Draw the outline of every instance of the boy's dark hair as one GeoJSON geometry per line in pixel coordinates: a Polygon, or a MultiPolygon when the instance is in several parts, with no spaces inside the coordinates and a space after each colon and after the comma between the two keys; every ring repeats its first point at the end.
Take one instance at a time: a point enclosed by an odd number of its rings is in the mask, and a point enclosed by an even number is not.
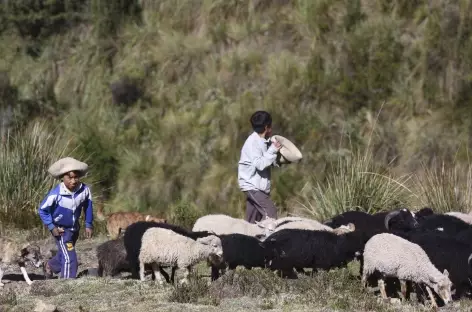
{"type": "Polygon", "coordinates": [[[264,111],[256,111],[251,117],[250,121],[253,129],[255,132],[259,134],[264,132],[266,126],[270,127],[272,124],[272,118],[270,114],[268,112],[264,111]]]}

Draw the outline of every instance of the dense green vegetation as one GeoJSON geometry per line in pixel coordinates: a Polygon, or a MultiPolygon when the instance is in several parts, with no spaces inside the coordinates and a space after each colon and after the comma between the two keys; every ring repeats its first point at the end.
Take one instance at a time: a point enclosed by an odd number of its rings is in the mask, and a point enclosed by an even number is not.
{"type": "Polygon", "coordinates": [[[243,216],[244,198],[237,185],[237,165],[240,149],[250,130],[249,117],[256,109],[266,109],[273,115],[275,132],[289,138],[301,148],[304,158],[302,162],[273,170],[273,196],[281,212],[309,212],[319,218],[356,206],[373,211],[404,205],[416,207],[427,205],[439,210],[469,210],[470,187],[468,154],[472,135],[471,101],[472,97],[472,1],[338,0],[214,0],[107,1],[93,0],[3,0],[0,12],[0,89],[1,95],[0,207],[4,221],[21,226],[40,225],[34,217],[35,209],[53,182],[45,173],[49,164],[62,155],[78,156],[92,167],[86,181],[92,184],[95,201],[105,203],[106,211],[127,210],[151,211],[187,225],[200,214],[217,211],[237,216],[243,216]]]}

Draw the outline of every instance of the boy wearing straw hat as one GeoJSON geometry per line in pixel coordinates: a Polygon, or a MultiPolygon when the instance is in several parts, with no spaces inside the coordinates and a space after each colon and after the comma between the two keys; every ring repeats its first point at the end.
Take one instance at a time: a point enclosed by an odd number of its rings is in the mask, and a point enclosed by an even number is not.
{"type": "Polygon", "coordinates": [[[49,167],[48,172],[55,178],[63,181],[50,191],[40,204],[39,211],[39,215],[43,223],[49,229],[56,240],[58,251],[55,257],[51,258],[45,265],[45,269],[47,277],[51,277],[53,273],[60,274],[60,278],[66,279],[71,278],[76,278],[78,266],[77,257],[75,249],[75,245],[79,235],[79,219],[83,209],[85,216],[85,232],[87,238],[91,238],[93,231],[93,211],[92,196],[89,187],[80,181],[80,178],[84,176],[88,169],[88,165],[75,159],[70,157],[66,157],[59,160],[49,167]]]}
{"type": "Polygon", "coordinates": [[[238,165],[238,180],[240,189],[247,195],[246,206],[246,221],[253,223],[262,220],[263,217],[277,218],[277,211],[275,206],[270,198],[271,176],[271,166],[276,164],[277,154],[281,147],[280,143],[275,141],[271,144],[270,137],[272,134],[272,119],[270,114],[265,111],[256,111],[251,117],[250,121],[254,132],[249,136],[242,147],[240,159],[238,165]]]}

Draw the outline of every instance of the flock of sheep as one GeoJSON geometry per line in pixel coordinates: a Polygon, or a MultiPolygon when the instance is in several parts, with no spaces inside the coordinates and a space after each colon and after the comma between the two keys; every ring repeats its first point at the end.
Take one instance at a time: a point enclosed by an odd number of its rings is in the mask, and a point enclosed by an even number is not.
{"type": "Polygon", "coordinates": [[[149,269],[158,283],[173,282],[176,269],[186,269],[181,283],[186,283],[193,266],[205,260],[211,268],[211,281],[217,280],[224,273],[233,275],[236,267],[241,266],[247,269],[262,268],[279,272],[282,276],[295,277],[306,269],[312,269],[312,274],[317,271],[346,266],[352,260],[360,260],[361,284],[365,287],[377,283],[383,298],[388,299],[386,286],[396,287],[399,283],[401,300],[408,299],[408,293],[414,288],[420,300],[424,301],[423,290],[425,285],[432,305],[437,306],[438,301],[446,304],[463,296],[472,295],[472,288],[469,278],[472,274],[470,263],[472,259],[472,216],[461,213],[435,214],[431,208],[423,208],[415,213],[405,208],[391,211],[369,214],[359,211],[348,211],[322,223],[307,218],[289,217],[277,219],[267,218],[255,224],[220,214],[203,216],[196,221],[191,231],[169,223],[139,221],[127,226],[123,237],[105,242],[96,248],[99,265],[98,276],[113,276],[122,271],[131,271],[133,278],[145,280],[145,274],[149,269]],[[171,278],[163,268],[171,268],[171,278]]]}

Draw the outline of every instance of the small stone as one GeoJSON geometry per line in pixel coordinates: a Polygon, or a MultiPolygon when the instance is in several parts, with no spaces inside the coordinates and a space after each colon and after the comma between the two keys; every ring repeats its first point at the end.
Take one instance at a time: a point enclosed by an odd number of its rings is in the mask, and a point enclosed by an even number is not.
{"type": "Polygon", "coordinates": [[[42,300],[38,300],[35,307],[34,312],[57,312],[57,308],[55,305],[43,302],[42,300]]]}

